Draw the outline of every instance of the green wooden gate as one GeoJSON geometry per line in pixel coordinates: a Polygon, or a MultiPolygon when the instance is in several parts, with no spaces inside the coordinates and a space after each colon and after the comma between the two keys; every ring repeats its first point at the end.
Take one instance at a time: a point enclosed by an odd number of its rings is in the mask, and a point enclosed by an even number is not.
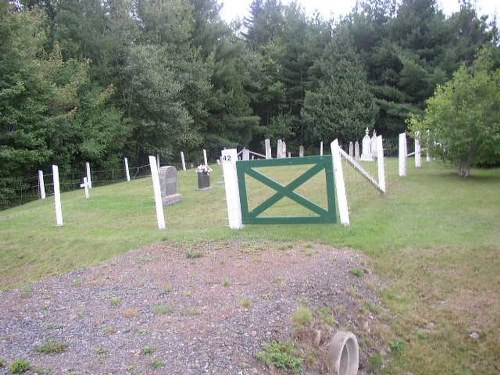
{"type": "Polygon", "coordinates": [[[237,169],[241,208],[243,224],[278,224],[301,223],[336,223],[337,218],[335,200],[335,190],[334,186],[332,156],[311,156],[311,157],[241,161],[236,162],[237,169]],[[327,205],[326,209],[312,202],[294,191],[313,177],[324,170],[325,177],[327,200],[327,205]],[[256,170],[257,168],[268,167],[299,166],[302,165],[312,165],[310,168],[285,186],[275,181],[256,170]],[[288,198],[311,211],[316,216],[293,216],[261,217],[260,215],[284,197],[288,198]],[[247,184],[246,183],[246,175],[251,177],[277,192],[249,212],[247,184]]]}

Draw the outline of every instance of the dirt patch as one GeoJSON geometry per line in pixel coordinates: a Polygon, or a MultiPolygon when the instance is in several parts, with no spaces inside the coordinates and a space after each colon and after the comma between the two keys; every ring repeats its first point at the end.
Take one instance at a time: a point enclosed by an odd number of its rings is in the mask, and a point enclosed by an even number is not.
{"type": "MultiPolygon", "coordinates": [[[[42,373],[69,374],[259,374],[273,373],[255,357],[264,343],[277,340],[294,342],[303,352],[305,360],[304,374],[325,373],[326,369],[323,353],[330,335],[340,328],[353,331],[361,342],[361,367],[366,368],[369,355],[376,350],[376,337],[371,333],[379,303],[376,291],[379,285],[364,256],[357,251],[307,243],[295,245],[272,243],[221,242],[185,247],[164,243],[134,251],[95,267],[71,272],[63,276],[50,278],[24,289],[2,292],[0,296],[0,358],[8,364],[18,358],[25,358],[42,373]],[[313,322],[302,333],[293,328],[292,317],[299,305],[306,306],[313,314],[313,322]],[[37,352],[38,347],[50,340],[66,345],[63,353],[50,355],[37,352]]],[[[0,374],[7,374],[6,369],[0,368],[0,374]]]]}

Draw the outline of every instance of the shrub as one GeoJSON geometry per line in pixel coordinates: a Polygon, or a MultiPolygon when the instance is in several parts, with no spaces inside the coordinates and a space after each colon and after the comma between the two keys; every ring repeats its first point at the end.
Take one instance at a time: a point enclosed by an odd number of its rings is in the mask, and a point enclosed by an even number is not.
{"type": "Polygon", "coordinates": [[[57,354],[61,353],[65,351],[67,347],[67,345],[56,341],[51,339],[49,339],[42,344],[37,346],[35,346],[35,351],[44,354],[57,354]]]}

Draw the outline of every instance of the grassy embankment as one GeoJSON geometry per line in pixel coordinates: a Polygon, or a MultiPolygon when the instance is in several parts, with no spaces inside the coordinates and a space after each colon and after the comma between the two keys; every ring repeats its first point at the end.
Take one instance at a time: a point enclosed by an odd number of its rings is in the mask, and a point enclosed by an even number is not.
{"type": "MultiPolygon", "coordinates": [[[[379,372],[390,374],[491,374],[499,372],[500,340],[500,170],[473,170],[473,177],[462,181],[449,169],[438,164],[426,164],[422,170],[411,169],[405,179],[392,178],[387,196],[381,197],[373,191],[360,189],[361,179],[350,179],[351,226],[347,229],[337,225],[312,225],[248,226],[240,231],[230,231],[227,226],[223,185],[219,185],[220,169],[214,171],[212,191],[196,191],[196,174],[192,171],[178,173],[184,202],[166,209],[167,230],[157,231],[150,179],[145,179],[93,189],[91,200],[85,201],[82,190],[63,194],[64,227],[55,227],[52,198],[0,212],[0,289],[24,286],[40,278],[97,263],[143,245],[170,239],[186,246],[196,242],[237,239],[249,241],[313,241],[360,249],[371,258],[374,268],[389,287],[383,291],[384,305],[389,309],[384,318],[390,326],[389,330],[381,328],[380,334],[393,349],[393,361],[379,372]],[[478,340],[470,337],[472,332],[480,334],[478,340]]],[[[320,203],[321,183],[314,181],[302,190],[320,203]]],[[[250,197],[251,205],[270,195],[263,187],[250,197]]],[[[282,203],[274,212],[288,212],[291,208],[282,203]]],[[[288,179],[278,172],[277,180],[288,179]]]]}

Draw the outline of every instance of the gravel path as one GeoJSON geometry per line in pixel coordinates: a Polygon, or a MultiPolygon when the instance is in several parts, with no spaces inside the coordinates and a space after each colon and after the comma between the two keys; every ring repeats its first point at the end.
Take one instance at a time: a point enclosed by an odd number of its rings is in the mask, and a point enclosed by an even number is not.
{"type": "MultiPolygon", "coordinates": [[[[264,343],[279,340],[298,339],[290,318],[300,302],[307,304],[311,309],[326,308],[333,314],[336,329],[340,327],[348,328],[359,334],[368,333],[375,319],[371,313],[359,310],[368,302],[372,305],[379,304],[373,286],[379,283],[369,270],[360,277],[349,272],[355,268],[368,270],[366,259],[358,252],[314,244],[297,244],[222,242],[183,248],[164,243],[134,251],[97,266],[46,279],[27,288],[0,293],[0,358],[8,365],[17,358],[26,358],[35,369],[31,373],[76,374],[274,374],[255,357],[264,343]],[[40,345],[49,341],[65,344],[64,352],[57,354],[39,353],[40,345]]],[[[304,373],[325,373],[325,366],[319,362],[304,369],[304,373]]],[[[324,332],[321,346],[329,336],[331,332],[324,332]]],[[[368,336],[364,350],[370,351],[370,340],[368,336]]],[[[368,352],[362,354],[362,362],[366,363],[368,352]]],[[[5,367],[0,369],[0,374],[8,374],[5,367]]]]}

